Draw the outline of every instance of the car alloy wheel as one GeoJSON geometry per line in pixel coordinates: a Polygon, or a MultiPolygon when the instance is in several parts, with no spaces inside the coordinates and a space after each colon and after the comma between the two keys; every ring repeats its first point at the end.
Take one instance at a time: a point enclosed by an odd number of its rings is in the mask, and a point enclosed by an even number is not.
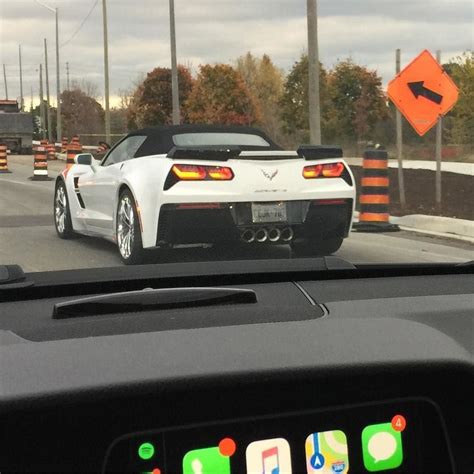
{"type": "Polygon", "coordinates": [[[55,214],[55,223],[58,233],[64,234],[66,226],[67,208],[67,201],[65,193],[64,185],[59,185],[56,190],[54,214],[55,214]]]}
{"type": "Polygon", "coordinates": [[[130,198],[127,194],[122,195],[119,205],[119,208],[117,216],[117,243],[121,254],[124,259],[128,259],[131,257],[133,250],[135,235],[135,216],[133,204],[130,198]]]}

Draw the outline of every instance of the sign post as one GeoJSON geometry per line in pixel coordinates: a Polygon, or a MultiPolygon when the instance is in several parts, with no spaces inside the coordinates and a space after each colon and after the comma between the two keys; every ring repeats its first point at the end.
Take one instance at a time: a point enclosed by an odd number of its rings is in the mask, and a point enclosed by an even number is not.
{"type": "MultiPolygon", "coordinates": [[[[436,131],[436,149],[435,153],[436,159],[436,179],[435,177],[436,185],[436,203],[437,211],[441,212],[442,193],[441,168],[442,152],[442,124],[443,120],[441,114],[438,119],[436,131]]],[[[441,65],[441,51],[437,50],[437,60],[441,65]]]]}
{"type": "MultiPolygon", "coordinates": [[[[402,119],[400,110],[397,107],[396,114],[396,144],[397,148],[398,170],[398,178],[399,190],[400,204],[402,209],[404,209],[406,205],[405,190],[404,182],[403,165],[403,155],[402,148],[403,144],[402,135],[402,119]]],[[[400,74],[401,53],[400,49],[396,49],[396,74],[400,74]]]]}

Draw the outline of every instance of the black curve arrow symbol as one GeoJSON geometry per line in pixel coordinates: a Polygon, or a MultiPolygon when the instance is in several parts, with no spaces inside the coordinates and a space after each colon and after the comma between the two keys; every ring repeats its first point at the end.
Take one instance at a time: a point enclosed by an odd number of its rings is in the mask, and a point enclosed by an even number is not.
{"type": "Polygon", "coordinates": [[[439,105],[443,101],[443,96],[425,87],[424,86],[424,81],[420,81],[416,82],[411,82],[407,84],[416,99],[421,96],[439,105]]]}

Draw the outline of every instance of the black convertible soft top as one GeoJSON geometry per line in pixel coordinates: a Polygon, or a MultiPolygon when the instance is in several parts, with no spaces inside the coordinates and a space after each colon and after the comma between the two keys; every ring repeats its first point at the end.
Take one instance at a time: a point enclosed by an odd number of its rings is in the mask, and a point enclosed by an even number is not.
{"type": "Polygon", "coordinates": [[[282,148],[275,143],[262,131],[257,128],[245,126],[236,126],[197,124],[191,124],[189,125],[168,125],[145,128],[131,132],[126,136],[148,136],[135,155],[136,157],[160,154],[167,154],[172,148],[176,146],[173,137],[180,134],[199,133],[226,133],[254,135],[261,137],[268,143],[268,146],[238,145],[242,151],[271,151],[282,150],[282,148]]]}

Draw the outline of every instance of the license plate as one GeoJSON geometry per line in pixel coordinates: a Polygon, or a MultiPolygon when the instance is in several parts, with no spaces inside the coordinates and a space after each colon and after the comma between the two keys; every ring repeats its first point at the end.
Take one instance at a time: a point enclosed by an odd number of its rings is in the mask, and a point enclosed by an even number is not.
{"type": "Polygon", "coordinates": [[[282,202],[278,203],[252,203],[252,217],[253,223],[285,222],[287,221],[287,214],[286,203],[282,202]]]}

